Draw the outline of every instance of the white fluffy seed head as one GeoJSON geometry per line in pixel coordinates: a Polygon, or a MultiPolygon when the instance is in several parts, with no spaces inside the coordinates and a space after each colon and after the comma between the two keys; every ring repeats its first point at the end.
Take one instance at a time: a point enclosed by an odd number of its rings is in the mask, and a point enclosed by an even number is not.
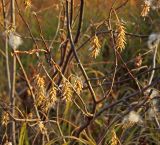
{"type": "Polygon", "coordinates": [[[156,33],[153,33],[149,35],[148,42],[148,46],[151,50],[155,51],[153,50],[159,45],[160,39],[160,34],[156,33]]]}
{"type": "Polygon", "coordinates": [[[144,0],[144,3],[151,7],[153,10],[159,9],[160,7],[160,1],[158,0],[144,0]]]}
{"type": "Polygon", "coordinates": [[[136,122],[134,123],[142,122],[142,120],[140,116],[137,112],[133,111],[132,110],[129,114],[128,118],[130,122],[136,122]]]}
{"type": "Polygon", "coordinates": [[[142,123],[143,122],[141,117],[137,112],[133,111],[131,111],[123,120],[123,124],[128,122],[137,123],[142,123]]]}
{"type": "Polygon", "coordinates": [[[144,0],[144,3],[150,6],[151,5],[153,0],[144,0]]]}
{"type": "Polygon", "coordinates": [[[23,43],[22,39],[18,36],[19,35],[14,32],[10,32],[9,35],[9,44],[12,49],[16,49],[23,43]]]}

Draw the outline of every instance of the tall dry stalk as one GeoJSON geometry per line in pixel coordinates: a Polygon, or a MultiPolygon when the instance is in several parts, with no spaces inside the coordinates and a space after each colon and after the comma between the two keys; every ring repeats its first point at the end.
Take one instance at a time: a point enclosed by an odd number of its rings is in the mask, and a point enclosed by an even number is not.
{"type": "MultiPolygon", "coordinates": [[[[16,79],[15,81],[16,73],[16,58],[14,54],[13,56],[12,69],[11,76],[12,74],[11,87],[10,101],[11,107],[11,112],[12,116],[15,116],[15,87],[16,79]]],[[[15,145],[16,145],[16,135],[15,122],[13,119],[11,122],[10,136],[12,139],[12,144],[15,145]]],[[[14,29],[15,27],[16,24],[15,23],[15,0],[11,0],[11,24],[14,29]]],[[[14,51],[15,47],[14,49],[13,47],[13,53],[14,51]]],[[[14,42],[13,43],[14,45],[14,42]]]]}
{"type": "MultiPolygon", "coordinates": [[[[11,86],[10,72],[9,63],[8,47],[8,38],[5,33],[5,51],[6,65],[7,80],[8,82],[8,94],[10,94],[11,86]]],[[[2,0],[2,4],[3,12],[4,25],[5,31],[6,31],[8,27],[7,18],[7,13],[6,4],[5,0],[2,0]]]]}

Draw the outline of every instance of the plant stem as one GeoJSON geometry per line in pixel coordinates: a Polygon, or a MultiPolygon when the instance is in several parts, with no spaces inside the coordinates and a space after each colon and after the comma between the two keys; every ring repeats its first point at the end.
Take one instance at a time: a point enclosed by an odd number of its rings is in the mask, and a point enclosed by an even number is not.
{"type": "MultiPolygon", "coordinates": [[[[16,59],[14,55],[13,57],[13,61],[12,74],[11,91],[10,97],[11,111],[12,116],[15,116],[15,85],[16,81],[15,83],[16,79],[15,81],[16,73],[16,59]]],[[[16,132],[15,126],[15,122],[12,118],[11,124],[10,137],[12,137],[12,141],[13,145],[16,145],[16,134],[15,136],[16,132]]]]}
{"type": "MultiPolygon", "coordinates": [[[[10,100],[11,108],[11,112],[12,116],[15,116],[15,108],[14,110],[15,106],[15,87],[16,79],[15,81],[16,75],[16,58],[14,54],[13,56],[12,69],[12,73],[11,88],[10,100]]],[[[15,122],[12,118],[11,124],[10,137],[12,137],[12,144],[15,145],[16,145],[16,131],[15,126],[15,122]]],[[[15,0],[11,0],[11,23],[13,28],[15,28],[15,0]]],[[[15,49],[14,47],[13,49],[15,49]]]]}
{"type": "MultiPolygon", "coordinates": [[[[11,86],[10,72],[9,63],[8,47],[8,36],[7,38],[5,33],[5,52],[6,66],[7,79],[8,83],[8,94],[10,94],[11,86]]],[[[7,13],[5,3],[6,5],[5,0],[2,0],[3,15],[4,21],[4,27],[6,31],[8,26],[7,21],[7,13]]]]}
{"type": "Polygon", "coordinates": [[[152,68],[153,68],[149,81],[148,85],[150,85],[152,82],[155,72],[154,68],[156,68],[156,59],[157,53],[158,45],[157,45],[154,50],[153,59],[153,64],[152,68]]]}

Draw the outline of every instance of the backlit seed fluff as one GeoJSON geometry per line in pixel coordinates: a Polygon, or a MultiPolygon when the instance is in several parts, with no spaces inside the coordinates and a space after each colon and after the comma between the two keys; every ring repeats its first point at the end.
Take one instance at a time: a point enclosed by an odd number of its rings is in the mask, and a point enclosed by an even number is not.
{"type": "Polygon", "coordinates": [[[133,111],[132,111],[126,116],[125,116],[122,122],[123,126],[123,128],[127,128],[132,126],[133,125],[138,123],[142,123],[143,122],[141,117],[137,112],[133,111]]]}
{"type": "Polygon", "coordinates": [[[149,35],[148,42],[148,46],[151,50],[155,51],[153,50],[159,45],[160,39],[160,34],[158,33],[153,33],[149,35]]]}
{"type": "Polygon", "coordinates": [[[9,36],[9,44],[12,49],[17,49],[21,44],[22,46],[23,41],[22,40],[18,35],[16,32],[10,32],[8,36],[9,36]]]}
{"type": "Polygon", "coordinates": [[[155,10],[160,8],[160,0],[144,0],[144,3],[150,6],[152,10],[155,10]]]}
{"type": "Polygon", "coordinates": [[[131,122],[138,123],[138,122],[142,122],[141,116],[136,112],[135,111],[131,111],[128,116],[128,120],[131,122]]]}

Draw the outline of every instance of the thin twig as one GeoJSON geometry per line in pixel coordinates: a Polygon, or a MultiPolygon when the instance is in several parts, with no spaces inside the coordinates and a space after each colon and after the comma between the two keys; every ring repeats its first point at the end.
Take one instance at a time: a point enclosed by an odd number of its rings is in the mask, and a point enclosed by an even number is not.
{"type": "Polygon", "coordinates": [[[155,73],[155,70],[154,70],[156,67],[156,59],[158,47],[158,46],[157,44],[155,48],[154,48],[153,61],[153,67],[152,65],[153,70],[152,70],[150,78],[148,84],[149,86],[151,84],[155,73]]]}

